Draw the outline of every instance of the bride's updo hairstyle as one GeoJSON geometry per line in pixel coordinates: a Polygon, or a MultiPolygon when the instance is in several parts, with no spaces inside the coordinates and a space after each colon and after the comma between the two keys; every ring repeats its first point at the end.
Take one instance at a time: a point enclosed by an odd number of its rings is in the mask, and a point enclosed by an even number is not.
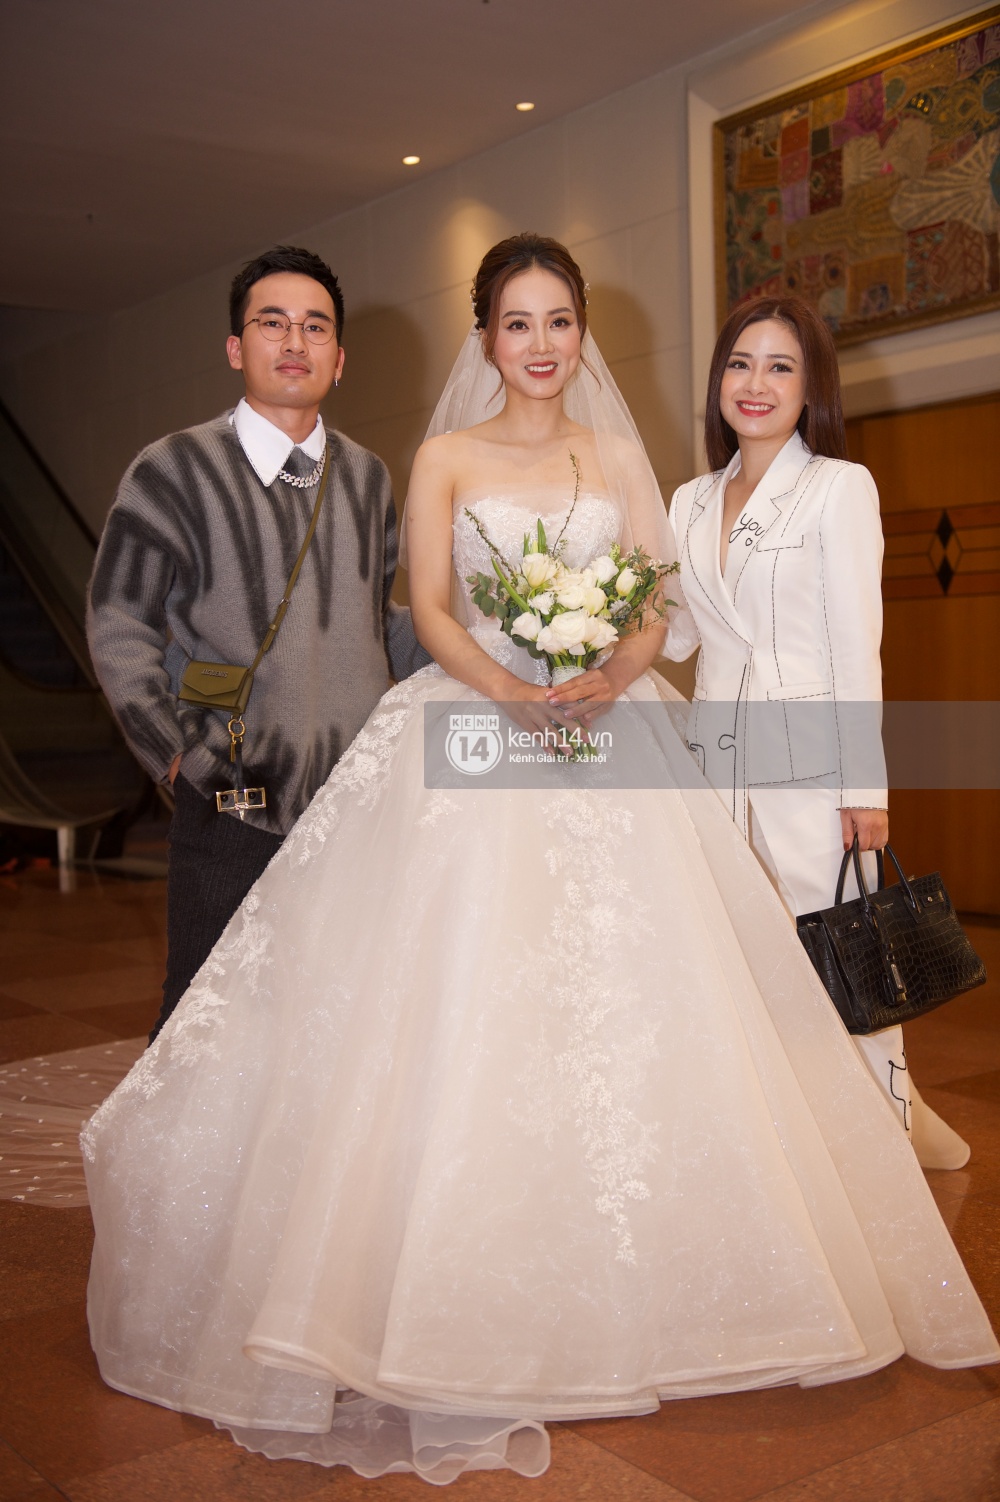
{"type": "Polygon", "coordinates": [[[755,323],[770,320],[779,321],[795,334],[803,353],[806,377],[806,402],[797,425],[800,436],[812,453],[843,460],[848,458],[840,388],[839,367],[831,330],[810,304],[799,297],[762,297],[739,304],[726,319],[715,346],[709,376],[705,423],[705,444],[711,471],[724,469],[739,447],[737,435],[722,415],[720,407],[721,386],[728,360],[743,330],[755,323]]]}
{"type": "Polygon", "coordinates": [[[582,337],[587,327],[585,283],[580,268],[565,246],[554,239],[523,231],[493,246],[484,257],[477,272],[472,291],[472,297],[476,328],[482,332],[483,357],[492,365],[499,324],[502,292],[513,278],[537,266],[561,278],[568,285],[582,337]]]}

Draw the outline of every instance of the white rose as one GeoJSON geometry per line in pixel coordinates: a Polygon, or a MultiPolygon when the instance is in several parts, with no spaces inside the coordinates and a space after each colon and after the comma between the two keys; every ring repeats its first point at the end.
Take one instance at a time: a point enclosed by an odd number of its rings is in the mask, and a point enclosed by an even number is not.
{"type": "Polygon", "coordinates": [[[607,621],[592,616],[586,628],[586,633],[584,639],[587,646],[599,651],[617,641],[617,633],[614,627],[607,621]]]}
{"type": "Polygon", "coordinates": [[[511,629],[511,634],[522,640],[531,642],[536,640],[543,625],[539,617],[531,611],[520,614],[512,624],[511,629]]]}
{"type": "Polygon", "coordinates": [[[592,616],[596,616],[607,607],[607,597],[601,588],[594,586],[583,591],[583,608],[592,616]]]}
{"type": "Polygon", "coordinates": [[[635,587],[637,582],[637,577],[631,569],[626,567],[619,573],[616,585],[616,590],[619,596],[624,597],[628,596],[635,587]]]}
{"type": "Polygon", "coordinates": [[[558,575],[557,584],[560,589],[566,589],[586,586],[588,581],[582,572],[570,570],[562,566],[558,575]]]}
{"type": "Polygon", "coordinates": [[[542,615],[546,615],[550,613],[553,607],[555,600],[555,594],[551,589],[534,595],[530,602],[532,610],[542,615]]]}
{"type": "Polygon", "coordinates": [[[566,612],[578,611],[583,607],[587,591],[584,585],[575,583],[567,587],[560,584],[557,588],[556,597],[566,612]]]}
{"type": "Polygon", "coordinates": [[[603,555],[593,561],[590,568],[594,575],[596,584],[604,585],[614,578],[619,568],[610,556],[603,555]]]}
{"type": "Polygon", "coordinates": [[[521,565],[521,570],[530,588],[540,588],[551,580],[555,573],[555,561],[545,554],[529,553],[522,558],[521,565]]]}
{"type": "Polygon", "coordinates": [[[583,610],[562,612],[555,615],[547,628],[548,633],[559,644],[554,648],[547,649],[579,655],[583,649],[586,629],[592,619],[583,610]]]}

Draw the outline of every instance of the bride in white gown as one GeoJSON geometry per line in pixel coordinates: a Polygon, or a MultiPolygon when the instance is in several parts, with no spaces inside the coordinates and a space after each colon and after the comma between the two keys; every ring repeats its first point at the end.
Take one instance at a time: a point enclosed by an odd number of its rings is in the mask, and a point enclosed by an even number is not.
{"type": "Polygon", "coordinates": [[[997,1361],[1000,1350],[903,1134],[845,1034],[760,867],[672,729],[662,681],[646,671],[663,640],[659,625],[619,645],[606,665],[578,680],[582,711],[626,732],[642,711],[663,772],[659,790],[565,788],[568,768],[554,768],[551,787],[424,786],[425,713],[501,700],[524,727],[558,720],[534,661],[472,607],[461,579],[490,563],[481,530],[510,558],[541,514],[553,539],[565,521],[565,561],[578,567],[619,540],[664,558],[671,542],[651,471],[589,336],[579,269],[558,244],[520,235],[489,252],[477,279],[475,331],[415,466],[407,514],[414,623],[438,663],[389,691],[248,897],[159,1038],[84,1130],[84,1149],[97,1238],[88,1299],[92,1338],[105,1381],[127,1393],[215,1420],[250,1449],[378,1474],[407,1469],[444,1484],[465,1468],[505,1466],[535,1476],[549,1460],[543,1420],[652,1412],[661,1400],[787,1383],[821,1384],[873,1371],[904,1353],[943,1368],[997,1361]],[[452,429],[494,397],[499,413],[468,431],[452,429]],[[573,514],[571,451],[583,478],[573,514]]]}

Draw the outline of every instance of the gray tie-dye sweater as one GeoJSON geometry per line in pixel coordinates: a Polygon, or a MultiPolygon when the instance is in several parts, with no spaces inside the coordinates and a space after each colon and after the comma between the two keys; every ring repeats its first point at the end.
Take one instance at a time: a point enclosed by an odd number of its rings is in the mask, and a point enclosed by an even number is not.
{"type": "MultiPolygon", "coordinates": [[[[190,658],[250,665],[268,626],[309,525],[316,489],[296,489],[278,480],[265,488],[249,463],[226,413],[209,422],[165,437],[141,452],[123,478],[99,547],[90,592],[88,634],[96,673],[134,753],[153,778],[162,781],[176,753],[183,752],[182,775],[206,797],[233,784],[225,713],[179,704],[176,696],[182,672],[190,658]]],[[[397,561],[396,517],[388,471],[375,455],[330,429],[327,489],[316,532],[279,634],[257,671],[245,721],[244,759],[247,782],[267,788],[267,810],[246,815],[255,824],[283,836],[306,807],[390,683],[431,661],[415,641],[409,612],[389,602],[397,561]]]]}

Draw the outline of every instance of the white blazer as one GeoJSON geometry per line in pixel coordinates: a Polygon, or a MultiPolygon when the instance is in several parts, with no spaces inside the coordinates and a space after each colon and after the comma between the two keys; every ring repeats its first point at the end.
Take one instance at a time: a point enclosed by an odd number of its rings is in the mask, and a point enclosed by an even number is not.
{"type": "Polygon", "coordinates": [[[813,455],[796,432],[787,442],[744,507],[730,537],[725,580],[720,567],[720,535],[725,485],[741,466],[738,450],[725,470],[690,481],[675,492],[670,509],[681,562],[680,582],[687,602],[669,631],[663,654],[680,661],[702,644],[686,738],[707,779],[719,792],[744,835],[748,832],[748,789],[801,784],[834,787],[841,807],[887,807],[880,729],[882,608],[880,580],[883,546],[876,486],[862,466],[813,455]],[[863,769],[864,786],[851,778],[863,769]]]}

